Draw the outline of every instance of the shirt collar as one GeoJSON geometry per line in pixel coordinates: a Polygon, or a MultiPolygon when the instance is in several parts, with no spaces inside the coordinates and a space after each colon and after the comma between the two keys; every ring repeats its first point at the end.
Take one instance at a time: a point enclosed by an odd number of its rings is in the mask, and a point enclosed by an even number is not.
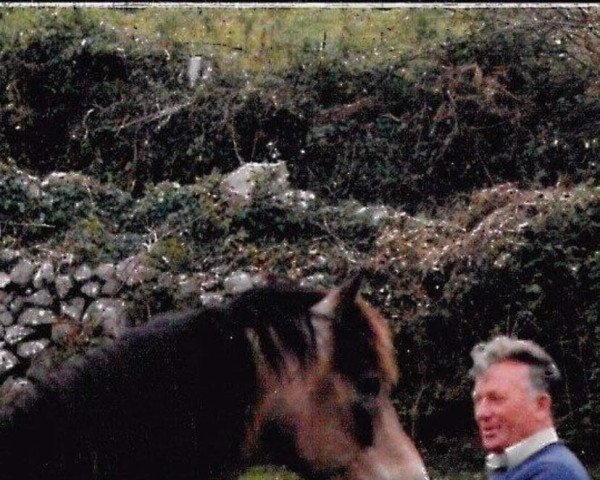
{"type": "Polygon", "coordinates": [[[525,439],[507,448],[501,453],[491,453],[486,458],[486,466],[489,471],[494,471],[500,469],[510,469],[520,464],[528,458],[550,444],[557,442],[559,439],[554,426],[540,431],[525,439]]]}
{"type": "Polygon", "coordinates": [[[550,444],[557,442],[559,439],[554,426],[540,431],[516,444],[506,448],[505,452],[508,460],[507,468],[511,468],[517,466],[531,456],[550,444]]]}

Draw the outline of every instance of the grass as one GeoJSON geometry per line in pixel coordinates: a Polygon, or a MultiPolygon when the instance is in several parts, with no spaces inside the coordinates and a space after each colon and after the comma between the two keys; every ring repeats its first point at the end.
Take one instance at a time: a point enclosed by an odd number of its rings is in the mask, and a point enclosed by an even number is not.
{"type": "Polygon", "coordinates": [[[327,58],[341,56],[362,65],[390,62],[408,52],[416,54],[452,36],[463,35],[473,27],[476,13],[466,10],[404,8],[386,9],[361,9],[357,8],[337,9],[313,8],[252,9],[218,8],[172,9],[152,8],[141,9],[57,8],[0,8],[0,47],[3,41],[26,40],[44,16],[55,16],[67,22],[76,20],[77,16],[85,16],[115,31],[122,42],[145,40],[160,44],[167,48],[174,43],[186,45],[191,55],[211,55],[221,68],[246,71],[250,74],[273,73],[294,65],[323,56],[327,58]]]}
{"type": "MultiPolygon", "coordinates": [[[[255,467],[244,474],[237,480],[302,480],[298,476],[284,469],[266,466],[264,467],[255,467]]],[[[486,476],[482,469],[481,471],[473,471],[441,472],[432,470],[429,472],[431,480],[485,480],[486,476]]],[[[600,480],[600,466],[588,470],[592,480],[600,480]]]]}
{"type": "MultiPolygon", "coordinates": [[[[303,480],[299,476],[283,468],[268,466],[259,466],[248,470],[248,471],[238,478],[238,480],[303,480]]],[[[431,480],[485,480],[485,475],[481,472],[455,472],[448,474],[435,471],[431,471],[429,472],[431,480]]]]}
{"type": "Polygon", "coordinates": [[[268,466],[258,466],[250,469],[237,480],[302,480],[299,476],[289,471],[284,468],[268,466]]]}

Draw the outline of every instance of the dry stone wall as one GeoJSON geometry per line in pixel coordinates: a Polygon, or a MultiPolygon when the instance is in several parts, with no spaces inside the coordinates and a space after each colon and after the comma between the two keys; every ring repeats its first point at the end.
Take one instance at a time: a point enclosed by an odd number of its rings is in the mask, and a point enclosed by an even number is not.
{"type": "Polygon", "coordinates": [[[131,256],[117,263],[75,264],[71,256],[52,253],[43,259],[31,259],[18,250],[5,249],[0,252],[0,383],[0,398],[13,388],[21,388],[27,384],[26,375],[33,368],[39,355],[52,347],[59,349],[75,344],[86,347],[98,340],[116,338],[126,329],[146,320],[135,315],[139,308],[140,297],[133,294],[141,288],[155,289],[167,287],[175,291],[184,304],[187,298],[195,297],[194,305],[215,306],[221,304],[225,297],[238,293],[264,281],[260,275],[242,271],[231,272],[221,277],[218,272],[175,275],[159,271],[145,265],[143,255],[131,256]]]}

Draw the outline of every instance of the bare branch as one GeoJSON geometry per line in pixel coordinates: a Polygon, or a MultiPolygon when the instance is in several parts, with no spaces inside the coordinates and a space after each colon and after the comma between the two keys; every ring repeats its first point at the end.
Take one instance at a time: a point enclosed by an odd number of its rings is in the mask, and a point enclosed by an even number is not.
{"type": "MultiPolygon", "coordinates": [[[[166,108],[156,113],[137,118],[125,124],[123,124],[118,128],[121,130],[135,125],[149,123],[160,119],[165,117],[169,117],[181,110],[191,105],[191,100],[182,104],[177,105],[166,108]]],[[[163,125],[167,122],[163,122],[162,126],[163,125]]]]}

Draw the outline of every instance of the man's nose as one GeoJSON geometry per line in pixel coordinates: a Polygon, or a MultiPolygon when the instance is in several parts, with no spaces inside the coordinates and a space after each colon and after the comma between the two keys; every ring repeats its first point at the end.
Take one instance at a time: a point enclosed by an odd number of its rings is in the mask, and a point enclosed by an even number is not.
{"type": "Polygon", "coordinates": [[[474,409],[475,411],[475,419],[477,420],[481,420],[489,417],[490,413],[490,411],[488,403],[485,399],[480,399],[476,404],[474,409]]]}

